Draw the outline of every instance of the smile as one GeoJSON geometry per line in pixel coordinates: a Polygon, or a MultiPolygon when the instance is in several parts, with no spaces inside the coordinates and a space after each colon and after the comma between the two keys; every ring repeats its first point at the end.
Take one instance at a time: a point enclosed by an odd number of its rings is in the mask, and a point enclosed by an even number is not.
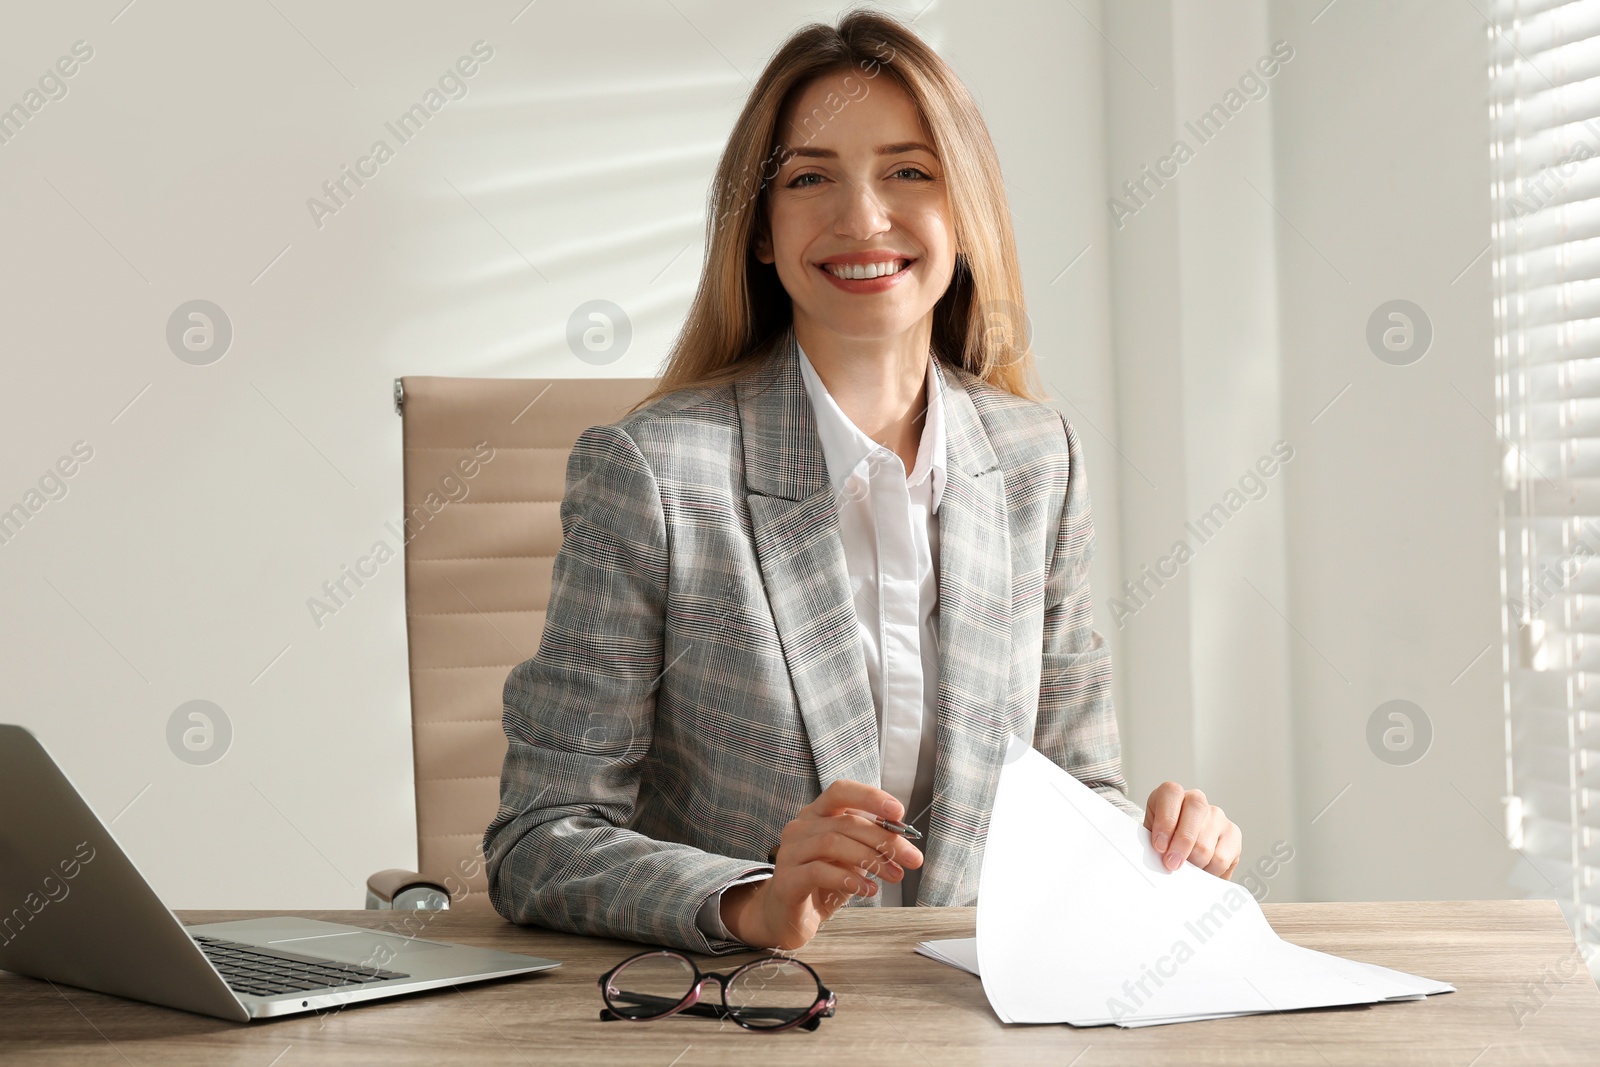
{"type": "Polygon", "coordinates": [[[866,264],[842,264],[838,263],[818,264],[819,268],[835,286],[848,292],[865,293],[879,292],[891,288],[909,275],[914,259],[895,259],[866,264]]]}

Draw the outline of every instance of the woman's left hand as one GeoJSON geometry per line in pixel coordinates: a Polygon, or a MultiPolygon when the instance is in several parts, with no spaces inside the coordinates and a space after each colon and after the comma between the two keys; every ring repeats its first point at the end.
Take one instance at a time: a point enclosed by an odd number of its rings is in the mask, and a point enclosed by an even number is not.
{"type": "Polygon", "coordinates": [[[1217,877],[1229,879],[1243,852],[1241,829],[1226,817],[1221,807],[1210,804],[1200,789],[1185,790],[1179,783],[1166,781],[1150,793],[1143,825],[1151,832],[1151,843],[1158,853],[1164,853],[1163,862],[1167,870],[1176,870],[1186,859],[1217,877]]]}

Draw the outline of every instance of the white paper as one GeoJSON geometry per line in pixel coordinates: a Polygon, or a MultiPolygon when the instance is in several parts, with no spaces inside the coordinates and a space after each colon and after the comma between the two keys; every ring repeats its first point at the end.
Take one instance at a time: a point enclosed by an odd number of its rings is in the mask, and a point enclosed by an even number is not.
{"type": "MultiPolygon", "coordinates": [[[[976,976],[980,974],[977,958],[977,938],[935,940],[920,943],[915,947],[918,953],[976,976]]],[[[1329,959],[1415,983],[1419,991],[1413,994],[1388,997],[1385,1001],[1426,999],[1426,993],[1450,992],[1452,987],[1371,964],[1359,963],[1329,956],[1329,959]]],[[[1119,1021],[1119,1026],[1134,1027],[1213,1018],[1222,1018],[1256,1013],[1252,1011],[1164,1017],[1151,1015],[1119,1021]]]]}
{"type": "MultiPolygon", "coordinates": [[[[978,969],[992,1007],[1003,1022],[1138,1026],[1239,1014],[1383,1001],[1454,990],[1449,985],[1303,948],[1279,939],[1248,890],[1187,864],[1167,872],[1142,826],[1019,739],[1013,737],[994,802],[980,883],[976,946],[978,969]]],[[[960,954],[943,941],[939,950],[949,963],[960,954]]]]}
{"type": "Polygon", "coordinates": [[[919,943],[916,950],[924,955],[974,975],[979,975],[976,938],[938,940],[919,943]]]}

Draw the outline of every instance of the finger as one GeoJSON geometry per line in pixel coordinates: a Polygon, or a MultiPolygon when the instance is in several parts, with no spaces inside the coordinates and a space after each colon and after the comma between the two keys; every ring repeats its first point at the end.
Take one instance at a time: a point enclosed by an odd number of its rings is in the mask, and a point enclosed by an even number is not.
{"type": "Polygon", "coordinates": [[[1230,879],[1242,853],[1242,833],[1238,826],[1230,821],[1226,823],[1211,861],[1205,868],[1208,872],[1226,880],[1230,879]]]}
{"type": "Polygon", "coordinates": [[[1204,868],[1207,872],[1225,880],[1230,880],[1233,868],[1237,865],[1238,858],[1234,851],[1234,829],[1230,822],[1230,827],[1223,832],[1212,860],[1204,868]]]}
{"type": "Polygon", "coordinates": [[[833,828],[867,844],[883,856],[907,867],[921,867],[924,858],[922,851],[903,836],[882,828],[869,818],[856,814],[844,813],[827,818],[826,823],[833,828]]]}
{"type": "Polygon", "coordinates": [[[1176,782],[1164,782],[1153,790],[1148,800],[1144,825],[1151,831],[1151,844],[1159,854],[1166,852],[1179,817],[1184,795],[1183,788],[1176,782]]]}
{"type": "Polygon", "coordinates": [[[801,865],[796,872],[802,886],[808,888],[814,901],[821,910],[831,913],[854,896],[872,896],[877,894],[877,886],[870,878],[866,878],[857,872],[820,860],[801,865]]]}
{"type": "Polygon", "coordinates": [[[1190,790],[1185,793],[1182,809],[1164,858],[1164,863],[1168,870],[1176,870],[1184,863],[1203,833],[1209,821],[1210,807],[1201,791],[1190,790]]]}
{"type": "Polygon", "coordinates": [[[843,834],[870,848],[882,859],[897,863],[903,867],[920,867],[924,861],[922,852],[900,835],[884,829],[865,817],[854,814],[840,814],[831,816],[796,819],[785,827],[782,839],[785,848],[793,848],[812,838],[835,832],[843,834]]]}
{"type": "Polygon", "coordinates": [[[843,866],[860,868],[863,872],[898,882],[904,878],[904,868],[894,860],[892,853],[886,855],[876,847],[840,830],[830,829],[801,838],[783,852],[784,862],[800,864],[821,860],[843,866]]]}
{"type": "Polygon", "coordinates": [[[1221,837],[1230,823],[1220,806],[1209,805],[1209,814],[1187,859],[1191,863],[1202,869],[1207,869],[1214,859],[1221,842],[1221,837]]]}
{"type": "Polygon", "coordinates": [[[801,810],[800,815],[821,816],[832,816],[852,807],[896,821],[900,820],[905,814],[904,807],[893,795],[875,786],[850,780],[841,779],[833,783],[813,802],[801,810]]]}

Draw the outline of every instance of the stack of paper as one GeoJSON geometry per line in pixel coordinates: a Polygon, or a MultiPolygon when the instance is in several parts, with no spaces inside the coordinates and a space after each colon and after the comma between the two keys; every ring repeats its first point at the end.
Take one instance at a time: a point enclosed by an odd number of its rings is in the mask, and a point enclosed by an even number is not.
{"type": "Polygon", "coordinates": [[[980,976],[992,1007],[1003,1022],[1139,1026],[1294,1009],[1412,999],[1455,990],[1448,984],[1295,946],[1277,937],[1250,892],[1188,864],[1167,872],[1142,826],[1019,739],[1013,737],[994,803],[981,874],[976,939],[927,942],[917,947],[924,954],[980,976]]]}
{"type": "Polygon", "coordinates": [[[976,938],[931,941],[919,943],[916,951],[931,958],[974,975],[979,975],[976,938]]]}

